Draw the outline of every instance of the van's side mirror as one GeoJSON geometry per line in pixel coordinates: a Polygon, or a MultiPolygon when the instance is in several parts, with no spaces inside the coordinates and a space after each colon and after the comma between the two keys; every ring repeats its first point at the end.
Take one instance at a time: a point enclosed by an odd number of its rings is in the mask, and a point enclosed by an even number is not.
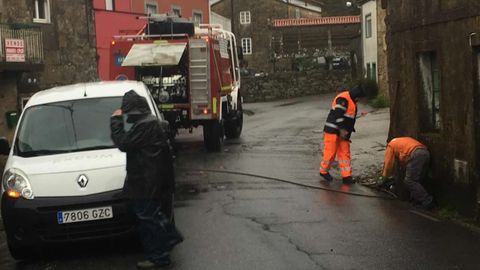
{"type": "Polygon", "coordinates": [[[4,137],[0,137],[0,155],[9,155],[10,149],[9,143],[7,139],[4,137]]]}

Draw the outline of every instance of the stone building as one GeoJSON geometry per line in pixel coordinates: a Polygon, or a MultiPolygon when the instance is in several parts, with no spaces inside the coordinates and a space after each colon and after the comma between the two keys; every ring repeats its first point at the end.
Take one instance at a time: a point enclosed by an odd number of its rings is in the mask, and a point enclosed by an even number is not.
{"type": "Polygon", "coordinates": [[[390,136],[411,136],[416,137],[427,145],[431,152],[432,160],[431,164],[432,190],[441,204],[453,206],[466,215],[480,217],[480,40],[480,2],[459,0],[414,1],[399,0],[382,0],[382,7],[386,9],[388,66],[391,107],[391,119],[390,136]]]}
{"type": "MultiPolygon", "coordinates": [[[[317,19],[334,16],[342,16],[358,14],[358,9],[348,8],[343,1],[326,0],[322,1],[276,0],[229,0],[213,1],[211,10],[225,17],[232,18],[233,11],[232,29],[243,49],[245,61],[252,70],[270,72],[275,69],[275,54],[292,53],[292,49],[296,49],[296,53],[302,53],[306,50],[313,49],[324,50],[329,46],[325,46],[328,42],[328,28],[323,23],[319,24],[285,23],[275,25],[273,21],[289,19],[294,20],[317,19]],[[285,45],[281,51],[280,45],[285,45]]],[[[358,36],[359,24],[354,31],[358,36]]],[[[348,28],[345,32],[351,32],[348,28]]]]}
{"type": "Polygon", "coordinates": [[[18,116],[26,100],[36,91],[50,87],[84,81],[89,81],[97,79],[97,73],[95,39],[95,30],[93,22],[93,11],[91,1],[51,0],[0,0],[0,136],[5,136],[11,139],[13,134],[14,114],[18,116]]]}
{"type": "Polygon", "coordinates": [[[279,64],[293,60],[294,64],[298,62],[303,63],[308,59],[312,59],[317,68],[321,68],[323,62],[325,69],[335,69],[350,70],[351,67],[356,68],[356,65],[361,56],[359,37],[360,33],[360,20],[359,16],[334,16],[332,17],[327,17],[304,19],[281,19],[273,20],[271,25],[272,35],[271,42],[269,47],[271,54],[269,61],[273,66],[273,70],[286,70],[285,65],[281,66],[279,64]]]}
{"type": "Polygon", "coordinates": [[[231,19],[233,11],[232,29],[237,38],[238,43],[242,46],[245,61],[249,68],[259,71],[271,71],[273,67],[270,61],[271,55],[271,42],[273,35],[271,23],[274,19],[299,18],[317,18],[321,17],[321,8],[317,6],[295,3],[304,1],[291,1],[267,0],[232,0],[222,0],[212,5],[211,9],[214,12],[231,19]]]}

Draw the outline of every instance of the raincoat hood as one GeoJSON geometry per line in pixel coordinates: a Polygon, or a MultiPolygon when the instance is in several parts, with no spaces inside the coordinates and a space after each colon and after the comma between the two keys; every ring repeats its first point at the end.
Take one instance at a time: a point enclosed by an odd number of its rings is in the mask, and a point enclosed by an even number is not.
{"type": "Polygon", "coordinates": [[[134,90],[130,90],[123,96],[121,108],[124,114],[131,115],[139,115],[151,113],[147,102],[145,98],[137,94],[134,90]]]}
{"type": "Polygon", "coordinates": [[[349,92],[351,98],[354,99],[362,97],[366,96],[365,95],[365,93],[362,87],[363,86],[357,85],[350,89],[349,92]]]}

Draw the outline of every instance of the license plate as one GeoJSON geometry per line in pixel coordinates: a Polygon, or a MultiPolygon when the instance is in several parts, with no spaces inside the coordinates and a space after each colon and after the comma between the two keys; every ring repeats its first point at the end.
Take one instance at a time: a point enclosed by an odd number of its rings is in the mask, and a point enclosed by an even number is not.
{"type": "Polygon", "coordinates": [[[87,209],[83,209],[70,211],[61,211],[57,212],[57,220],[58,224],[62,224],[71,223],[91,221],[95,220],[108,219],[113,218],[113,212],[111,206],[106,206],[108,207],[103,207],[87,209]]]}

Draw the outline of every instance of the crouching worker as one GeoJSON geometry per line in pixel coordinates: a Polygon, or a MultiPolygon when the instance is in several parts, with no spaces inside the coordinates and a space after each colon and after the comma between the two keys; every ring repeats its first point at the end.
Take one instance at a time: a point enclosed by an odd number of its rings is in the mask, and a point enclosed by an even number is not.
{"type": "Polygon", "coordinates": [[[422,177],[427,168],[430,158],[429,152],[426,146],[411,137],[401,137],[393,139],[388,143],[385,156],[383,174],[383,181],[392,176],[393,167],[396,159],[400,162],[400,165],[406,169],[404,181],[405,184],[410,193],[411,198],[424,209],[431,209],[434,205],[432,196],[427,193],[427,192],[421,184],[422,177]]]}
{"type": "Polygon", "coordinates": [[[146,260],[137,263],[137,268],[146,269],[167,266],[171,264],[169,252],[174,246],[184,240],[180,234],[167,216],[171,217],[174,187],[174,176],[173,163],[167,137],[158,119],[152,114],[145,98],[138,95],[135,91],[131,90],[124,95],[121,108],[113,113],[111,120],[111,137],[116,146],[127,155],[127,177],[125,189],[131,200],[132,209],[136,217],[140,239],[145,250],[146,260]],[[126,122],[133,124],[127,132],[124,128],[123,115],[126,115],[126,122]]]}

